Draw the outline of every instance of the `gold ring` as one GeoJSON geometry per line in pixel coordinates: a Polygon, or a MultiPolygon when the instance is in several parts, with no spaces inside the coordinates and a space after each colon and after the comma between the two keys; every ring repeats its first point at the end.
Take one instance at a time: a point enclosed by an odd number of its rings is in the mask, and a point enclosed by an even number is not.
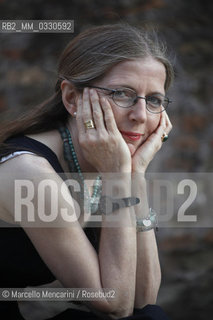
{"type": "Polygon", "coordinates": [[[86,129],[91,129],[95,128],[93,120],[91,119],[92,120],[85,121],[84,124],[86,129]]]}
{"type": "Polygon", "coordinates": [[[161,137],[161,141],[163,142],[167,141],[168,137],[168,135],[164,132],[162,136],[161,137]]]}

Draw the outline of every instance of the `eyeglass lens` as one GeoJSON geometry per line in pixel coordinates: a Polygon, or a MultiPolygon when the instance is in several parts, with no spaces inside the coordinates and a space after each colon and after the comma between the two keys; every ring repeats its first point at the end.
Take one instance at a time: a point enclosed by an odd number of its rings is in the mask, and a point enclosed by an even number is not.
{"type": "Polygon", "coordinates": [[[124,89],[126,90],[118,90],[114,91],[113,96],[112,95],[113,100],[118,106],[123,107],[128,107],[132,106],[137,103],[138,99],[142,99],[146,100],[146,107],[149,111],[153,113],[157,113],[161,112],[167,108],[168,104],[168,100],[166,99],[162,96],[158,95],[154,95],[146,97],[138,97],[136,93],[132,90],[124,89]]]}

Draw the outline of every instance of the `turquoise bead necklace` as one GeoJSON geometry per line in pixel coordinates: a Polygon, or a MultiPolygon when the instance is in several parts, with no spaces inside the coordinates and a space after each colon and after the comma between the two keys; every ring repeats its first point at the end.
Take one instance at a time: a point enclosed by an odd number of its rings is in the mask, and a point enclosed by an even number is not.
{"type": "Polygon", "coordinates": [[[84,180],[84,177],[80,167],[74,147],[71,136],[70,132],[66,126],[60,126],[59,129],[60,134],[63,141],[63,143],[64,159],[67,161],[70,172],[78,172],[81,186],[85,192],[81,193],[81,197],[85,200],[87,200],[87,205],[89,209],[92,214],[96,213],[98,208],[98,201],[96,200],[99,200],[101,196],[101,179],[100,175],[98,175],[93,185],[93,191],[92,196],[90,196],[89,191],[86,184],[84,180]]]}

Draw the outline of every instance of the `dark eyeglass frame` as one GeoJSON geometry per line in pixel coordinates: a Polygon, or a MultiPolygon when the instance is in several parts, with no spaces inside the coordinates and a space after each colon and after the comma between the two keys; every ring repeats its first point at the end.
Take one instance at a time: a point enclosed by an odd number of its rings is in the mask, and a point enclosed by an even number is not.
{"type": "Polygon", "coordinates": [[[164,109],[160,111],[156,112],[150,111],[148,107],[148,98],[152,96],[143,97],[141,96],[137,96],[137,94],[135,90],[128,88],[113,89],[101,87],[89,85],[89,86],[86,87],[93,88],[103,90],[105,90],[111,92],[112,98],[114,102],[117,105],[122,108],[127,108],[131,107],[137,103],[138,99],[144,99],[146,102],[146,109],[151,113],[156,114],[161,113],[165,110],[166,110],[170,102],[171,103],[173,102],[168,98],[163,96],[164,98],[164,102],[166,102],[166,106],[162,106],[164,109]],[[116,101],[114,101],[114,93],[119,92],[117,91],[122,91],[122,89],[127,89],[135,93],[135,98],[132,104],[133,105],[131,105],[127,107],[120,106],[116,101]]]}

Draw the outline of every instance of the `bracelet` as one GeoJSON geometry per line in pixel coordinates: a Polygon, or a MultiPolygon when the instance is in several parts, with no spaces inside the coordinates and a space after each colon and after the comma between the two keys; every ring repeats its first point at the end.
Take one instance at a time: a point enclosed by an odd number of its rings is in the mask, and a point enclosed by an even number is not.
{"type": "Polygon", "coordinates": [[[100,212],[106,215],[115,211],[122,208],[134,206],[140,203],[140,199],[135,197],[130,197],[118,199],[115,199],[109,196],[102,196],[100,199],[99,204],[99,208],[100,212]]]}
{"type": "Polygon", "coordinates": [[[150,230],[154,228],[156,228],[156,231],[158,231],[157,220],[157,213],[151,208],[149,208],[149,213],[147,217],[142,219],[136,219],[136,224],[137,232],[142,232],[150,230]]]}

